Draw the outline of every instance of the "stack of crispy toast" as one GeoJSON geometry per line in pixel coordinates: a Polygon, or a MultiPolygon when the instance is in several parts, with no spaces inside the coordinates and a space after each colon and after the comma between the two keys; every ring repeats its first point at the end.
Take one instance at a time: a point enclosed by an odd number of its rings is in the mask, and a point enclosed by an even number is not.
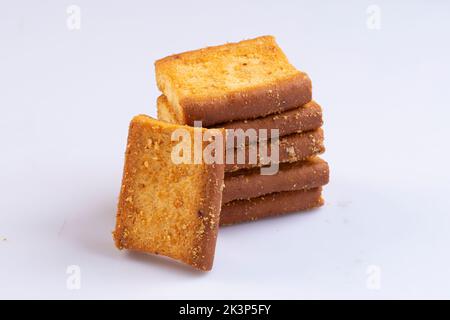
{"type": "Polygon", "coordinates": [[[216,239],[219,225],[227,225],[314,208],[323,205],[322,186],[328,183],[329,175],[328,164],[317,156],[324,152],[321,108],[312,98],[312,86],[308,76],[291,65],[273,37],[264,37],[172,55],[155,62],[157,85],[163,94],[157,100],[158,120],[142,115],[135,117],[130,125],[125,164],[114,237],[117,247],[169,256],[205,271],[212,268],[216,239]],[[209,154],[215,161],[205,161],[209,154]],[[214,151],[208,154],[204,150],[214,151]]]}
{"type": "MultiPolygon", "coordinates": [[[[220,224],[226,225],[322,206],[321,187],[327,183],[329,174],[327,163],[316,156],[324,152],[321,108],[312,98],[312,86],[309,77],[291,65],[273,37],[266,36],[255,39],[192,51],[167,57],[156,62],[156,73],[157,85],[163,94],[157,100],[159,120],[180,124],[194,125],[194,121],[201,121],[202,125],[210,128],[241,129],[245,131],[253,129],[257,134],[266,128],[269,138],[271,130],[278,129],[279,157],[279,171],[272,175],[264,175],[254,167],[263,166],[258,153],[258,160],[251,163],[249,157],[243,162],[233,161],[225,164],[225,184],[220,224]]],[[[245,146],[237,145],[236,148],[252,148],[248,138],[245,146]]],[[[270,151],[273,141],[268,141],[270,151]]],[[[244,154],[249,155],[248,149],[244,154]]]]}

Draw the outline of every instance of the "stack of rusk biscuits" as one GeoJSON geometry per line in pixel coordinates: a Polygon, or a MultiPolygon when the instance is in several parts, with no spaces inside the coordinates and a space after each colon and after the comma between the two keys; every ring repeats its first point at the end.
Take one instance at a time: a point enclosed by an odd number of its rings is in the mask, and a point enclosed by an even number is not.
{"type": "MultiPolygon", "coordinates": [[[[273,142],[279,145],[278,172],[272,175],[261,174],[261,166],[266,165],[259,154],[256,163],[247,158],[245,163],[226,163],[220,220],[220,225],[227,225],[314,208],[323,205],[322,186],[328,183],[329,177],[328,164],[317,156],[324,152],[321,107],[312,98],[312,86],[309,77],[292,66],[271,35],[254,39],[177,54],[155,62],[157,86],[164,93],[157,99],[158,119],[170,123],[193,126],[195,121],[201,121],[203,127],[210,128],[240,129],[244,130],[253,129],[259,134],[261,128],[268,130],[268,150],[273,142]],[[270,139],[271,129],[278,129],[279,139],[270,139]]],[[[237,154],[238,148],[245,148],[244,154],[248,156],[250,148],[256,146],[251,143],[235,146],[237,154]]]]}

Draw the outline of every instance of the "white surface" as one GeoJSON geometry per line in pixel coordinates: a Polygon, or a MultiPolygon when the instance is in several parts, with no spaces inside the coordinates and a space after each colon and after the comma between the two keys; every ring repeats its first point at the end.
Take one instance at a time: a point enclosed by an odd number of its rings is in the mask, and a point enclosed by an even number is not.
{"type": "Polygon", "coordinates": [[[74,1],[82,10],[81,31],[69,31],[66,26],[67,1],[1,1],[0,6],[0,108],[1,175],[0,182],[0,236],[7,239],[0,242],[0,298],[450,298],[450,220],[449,211],[450,153],[447,139],[450,135],[449,2],[439,1],[321,2],[238,1],[212,5],[210,1],[188,3],[136,1],[74,1]],[[331,166],[331,182],[325,189],[326,204],[321,210],[222,229],[219,235],[213,272],[202,274],[164,258],[120,252],[114,248],[111,235],[120,183],[128,124],[133,115],[140,113],[156,115],[155,100],[158,95],[154,79],[153,60],[172,53],[262,35],[274,34],[294,65],[309,73],[313,81],[315,99],[324,106],[327,151],[325,155],[331,166]],[[366,9],[371,4],[379,5],[381,12],[381,31],[366,28],[366,9]],[[81,269],[81,290],[66,289],[66,267],[77,264],[81,269]],[[375,291],[367,287],[367,269],[371,264],[381,268],[381,288],[375,291]]]}

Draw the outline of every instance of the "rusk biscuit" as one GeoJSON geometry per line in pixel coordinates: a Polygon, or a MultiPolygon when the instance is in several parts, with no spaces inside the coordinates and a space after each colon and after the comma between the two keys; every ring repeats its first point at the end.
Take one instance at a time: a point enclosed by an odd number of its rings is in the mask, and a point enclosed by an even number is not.
{"type": "MultiPolygon", "coordinates": [[[[279,138],[279,160],[273,163],[279,163],[294,162],[306,159],[322,153],[326,150],[323,143],[323,131],[320,127],[319,129],[302,133],[297,133],[285,136],[279,138]]],[[[243,163],[238,163],[238,148],[231,150],[234,154],[232,163],[225,163],[225,172],[231,172],[243,169],[246,169],[263,166],[257,144],[252,144],[244,146],[245,162],[243,163]],[[257,155],[255,164],[254,162],[250,157],[250,153],[256,153],[257,155]]],[[[270,155],[271,145],[275,141],[271,140],[267,144],[268,155],[270,155]]]]}
{"type": "MultiPolygon", "coordinates": [[[[249,129],[254,129],[258,135],[260,129],[266,129],[270,135],[270,129],[279,129],[279,137],[295,133],[297,133],[314,130],[321,127],[323,123],[322,116],[322,110],[319,104],[314,101],[310,101],[304,105],[281,113],[267,115],[267,116],[253,119],[232,121],[211,126],[215,128],[234,129],[232,130],[241,129],[245,131],[249,129]]],[[[158,119],[166,122],[183,124],[181,120],[177,118],[177,116],[175,112],[168,102],[166,96],[160,95],[157,100],[158,119]]]]}
{"type": "MultiPolygon", "coordinates": [[[[121,249],[127,249],[164,255],[181,261],[201,270],[210,270],[212,267],[219,221],[223,183],[224,166],[216,164],[175,164],[172,160],[172,150],[177,141],[172,141],[171,136],[175,129],[185,129],[193,139],[187,142],[193,144],[194,128],[161,122],[144,115],[134,117],[130,124],[123,177],[118,207],[116,227],[114,233],[115,245],[121,249]]],[[[208,129],[199,129],[206,133],[208,129]]]]}
{"type": "Polygon", "coordinates": [[[222,207],[220,222],[220,226],[229,225],[251,221],[263,218],[301,211],[317,207],[323,205],[324,201],[321,196],[321,187],[312,189],[295,191],[289,191],[277,193],[274,193],[256,198],[241,200],[237,200],[224,204],[222,207]]]}
{"type": "Polygon", "coordinates": [[[284,111],[303,105],[310,101],[312,96],[312,86],[309,77],[292,66],[272,36],[263,36],[254,39],[191,51],[166,57],[155,62],[156,80],[159,89],[167,98],[174,110],[179,123],[193,125],[195,120],[201,120],[204,127],[235,120],[250,119],[284,111]]]}
{"type": "Polygon", "coordinates": [[[329,170],[327,162],[317,157],[304,161],[300,161],[292,163],[282,163],[279,168],[279,172],[274,175],[261,175],[259,168],[238,171],[225,174],[225,186],[223,191],[222,202],[225,203],[236,200],[255,198],[268,194],[276,192],[310,189],[320,187],[328,183],[329,179],[329,170]]]}

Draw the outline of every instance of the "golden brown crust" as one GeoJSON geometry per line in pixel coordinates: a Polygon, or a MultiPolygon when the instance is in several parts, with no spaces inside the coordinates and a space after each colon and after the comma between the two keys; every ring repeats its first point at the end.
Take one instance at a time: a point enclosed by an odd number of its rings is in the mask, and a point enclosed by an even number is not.
{"type": "Polygon", "coordinates": [[[226,122],[236,120],[252,119],[286,111],[308,103],[312,98],[312,87],[310,78],[304,73],[299,72],[298,74],[292,77],[280,80],[276,83],[273,83],[258,87],[250,88],[245,91],[241,91],[231,92],[223,96],[201,99],[192,99],[186,98],[179,101],[184,111],[182,118],[183,123],[189,125],[193,125],[195,121],[202,121],[203,126],[207,127],[226,122]]]}
{"type": "Polygon", "coordinates": [[[241,170],[236,172],[230,173],[225,176],[225,185],[222,198],[223,203],[231,202],[235,200],[255,198],[267,194],[276,192],[300,190],[310,189],[320,187],[328,183],[329,179],[329,170],[327,162],[317,157],[304,161],[300,161],[293,163],[281,163],[278,174],[272,175],[261,175],[258,169],[241,170]]]}
{"type": "Polygon", "coordinates": [[[243,45],[248,44],[253,45],[254,42],[259,40],[261,41],[273,43],[275,42],[275,37],[270,35],[264,35],[253,39],[248,39],[242,40],[238,42],[231,42],[220,45],[207,46],[203,48],[191,50],[176,54],[173,54],[155,61],[155,66],[160,67],[166,63],[170,63],[175,60],[180,60],[184,58],[192,58],[194,54],[207,55],[211,51],[219,52],[222,50],[229,50],[230,46],[243,45]]]}
{"type": "Polygon", "coordinates": [[[156,77],[158,88],[164,93],[177,114],[177,118],[184,124],[193,125],[195,120],[202,121],[204,127],[209,127],[215,124],[236,120],[250,119],[289,110],[305,104],[311,100],[312,94],[312,88],[311,81],[305,73],[299,71],[292,66],[272,36],[264,36],[253,39],[195,50],[169,56],[155,62],[156,77]]]}
{"type": "Polygon", "coordinates": [[[205,201],[202,207],[199,211],[199,215],[203,216],[206,212],[206,216],[204,219],[206,225],[205,228],[203,241],[199,243],[201,254],[194,263],[196,267],[202,270],[211,270],[214,259],[215,247],[219,225],[222,200],[222,196],[224,173],[224,166],[214,164],[207,167],[208,171],[208,179],[205,185],[205,201]]]}
{"type": "Polygon", "coordinates": [[[324,202],[321,196],[321,188],[314,188],[314,189],[295,191],[289,191],[271,194],[256,198],[241,200],[237,200],[227,203],[222,206],[220,225],[223,226],[252,221],[260,219],[309,209],[321,206],[324,202]]]}
{"type": "MultiPolygon", "coordinates": [[[[324,138],[323,135],[323,131],[320,127],[319,129],[302,133],[297,133],[282,137],[279,140],[279,163],[294,162],[307,159],[325,152],[325,148],[323,142],[324,138]]],[[[243,169],[247,169],[261,166],[260,158],[258,155],[258,163],[256,164],[249,163],[249,158],[250,148],[257,148],[257,145],[245,145],[246,162],[241,164],[237,163],[237,149],[234,150],[235,154],[234,156],[235,162],[231,164],[227,163],[225,165],[225,172],[231,172],[243,169]]],[[[271,148],[270,145],[271,141],[268,146],[269,152],[271,148]]]]}
{"type": "Polygon", "coordinates": [[[193,128],[170,124],[158,121],[146,116],[136,116],[130,125],[122,184],[119,200],[114,240],[118,248],[165,255],[184,262],[202,270],[210,270],[212,266],[220,211],[223,180],[223,165],[191,164],[176,164],[171,161],[171,153],[174,142],[170,138],[173,131],[179,128],[187,129],[193,136],[193,128]]]}
{"type": "Polygon", "coordinates": [[[130,175],[133,170],[133,166],[137,161],[137,154],[132,152],[131,147],[132,142],[136,140],[137,131],[136,128],[139,124],[132,121],[130,124],[125,155],[125,159],[123,172],[122,179],[121,189],[119,197],[117,214],[116,217],[116,225],[115,229],[113,233],[113,237],[117,248],[122,249],[127,246],[126,240],[124,236],[124,226],[126,214],[124,214],[132,209],[132,204],[127,201],[126,200],[128,196],[127,190],[131,189],[130,188],[130,175]]]}
{"type": "MultiPolygon", "coordinates": [[[[257,131],[261,129],[266,129],[269,133],[271,129],[278,129],[280,137],[294,133],[298,133],[317,129],[321,127],[323,123],[322,116],[322,110],[319,104],[314,101],[310,101],[304,105],[281,113],[266,115],[268,116],[251,119],[232,121],[212,126],[215,128],[234,129],[241,129],[245,131],[249,129],[253,129],[257,131]]],[[[168,102],[167,98],[163,94],[157,98],[158,119],[168,122],[182,124],[173,108],[168,102]]]]}
{"type": "Polygon", "coordinates": [[[314,130],[319,128],[323,125],[322,114],[322,110],[319,104],[314,101],[310,101],[304,105],[281,113],[273,114],[267,116],[254,119],[246,120],[233,121],[222,124],[216,125],[213,127],[220,127],[226,129],[240,129],[244,130],[253,129],[257,131],[261,129],[265,129],[269,132],[273,129],[278,129],[280,137],[295,133],[299,133],[314,130]]]}

